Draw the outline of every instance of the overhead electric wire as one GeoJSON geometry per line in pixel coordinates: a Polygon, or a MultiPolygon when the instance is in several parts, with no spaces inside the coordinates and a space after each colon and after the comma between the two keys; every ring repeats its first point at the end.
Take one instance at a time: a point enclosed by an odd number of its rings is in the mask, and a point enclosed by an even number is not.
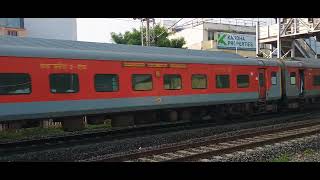
{"type": "Polygon", "coordinates": [[[187,24],[188,25],[190,25],[186,23],[189,23],[197,19],[198,18],[194,18],[191,20],[187,21],[180,25],[178,26],[181,27],[182,27],[186,25],[187,24]]]}
{"type": "MultiPolygon", "coordinates": [[[[167,29],[169,29],[173,27],[183,19],[185,18],[182,18],[176,22],[171,26],[167,29]]],[[[157,39],[159,37],[167,31],[163,31],[160,35],[157,36],[157,39]]]]}
{"type": "Polygon", "coordinates": [[[133,22],[137,23],[137,21],[128,19],[120,18],[106,18],[109,19],[118,20],[122,21],[133,22]]]}

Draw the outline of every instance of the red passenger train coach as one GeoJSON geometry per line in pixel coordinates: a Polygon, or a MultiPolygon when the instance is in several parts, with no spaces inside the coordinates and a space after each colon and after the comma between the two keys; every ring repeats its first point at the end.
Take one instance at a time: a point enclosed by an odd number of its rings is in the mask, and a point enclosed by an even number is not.
{"type": "Polygon", "coordinates": [[[56,40],[10,37],[2,36],[0,40],[0,121],[7,122],[17,120],[40,119],[52,119],[66,121],[65,117],[87,117],[88,122],[99,119],[111,118],[113,123],[122,122],[123,118],[127,124],[133,124],[137,116],[147,116],[150,121],[159,119],[159,114],[173,121],[180,119],[190,120],[196,114],[203,114],[220,117],[229,114],[245,114],[257,111],[276,111],[279,102],[282,98],[281,63],[276,60],[266,60],[251,58],[245,58],[237,55],[220,52],[211,52],[168,48],[148,47],[56,40]]]}

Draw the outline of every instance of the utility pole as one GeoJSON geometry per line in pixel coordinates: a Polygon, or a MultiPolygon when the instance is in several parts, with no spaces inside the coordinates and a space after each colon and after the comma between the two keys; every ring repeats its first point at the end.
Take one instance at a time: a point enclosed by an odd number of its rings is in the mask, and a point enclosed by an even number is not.
{"type": "MultiPolygon", "coordinates": [[[[153,18],[138,18],[141,22],[140,33],[141,31],[141,45],[144,46],[150,46],[154,44],[155,38],[155,34],[153,28],[154,30],[155,24],[155,19],[153,18]],[[144,31],[145,28],[145,33],[144,31]],[[151,30],[152,28],[152,32],[151,30]]],[[[135,17],[134,20],[136,19],[135,17]]]]}
{"type": "Polygon", "coordinates": [[[148,18],[145,19],[146,23],[146,46],[150,46],[150,25],[149,27],[150,19],[148,18]]]}
{"type": "Polygon", "coordinates": [[[259,39],[259,33],[260,35],[259,30],[259,17],[258,20],[256,23],[256,55],[258,58],[259,51],[260,53],[259,39]]]}
{"type": "Polygon", "coordinates": [[[143,20],[141,20],[140,33],[141,31],[141,45],[144,46],[144,38],[143,25],[143,20]]]}
{"type": "Polygon", "coordinates": [[[152,31],[151,30],[149,34],[150,36],[150,41],[151,45],[155,45],[156,36],[155,31],[154,29],[156,25],[155,24],[155,20],[153,17],[151,20],[152,25],[151,23],[152,31]]]}
{"type": "Polygon", "coordinates": [[[281,29],[280,18],[277,18],[276,20],[278,29],[277,36],[277,58],[281,58],[281,29]]]}

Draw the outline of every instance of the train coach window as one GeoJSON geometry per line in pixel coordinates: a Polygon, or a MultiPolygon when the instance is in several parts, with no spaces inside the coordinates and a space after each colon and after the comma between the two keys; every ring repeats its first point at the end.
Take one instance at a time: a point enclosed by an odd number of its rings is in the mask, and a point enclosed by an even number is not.
{"type": "Polygon", "coordinates": [[[271,75],[271,81],[272,85],[276,85],[277,83],[277,73],[276,72],[272,72],[271,75]]]}
{"type": "Polygon", "coordinates": [[[249,87],[249,75],[238,75],[237,78],[237,84],[238,88],[245,88],[249,87]]]}
{"type": "Polygon", "coordinates": [[[164,75],[164,89],[169,90],[177,90],[181,89],[182,85],[181,76],[177,74],[166,74],[168,75],[164,75]]]}
{"type": "Polygon", "coordinates": [[[50,88],[52,93],[75,93],[79,91],[79,82],[78,75],[76,74],[50,74],[49,78],[50,80],[50,88]]]}
{"type": "Polygon", "coordinates": [[[216,87],[219,88],[229,88],[230,86],[230,80],[229,75],[217,75],[216,78],[216,87]]]}
{"type": "Polygon", "coordinates": [[[119,84],[118,75],[114,74],[96,74],[95,77],[95,90],[98,92],[109,92],[118,91],[119,87],[119,84]]]}
{"type": "Polygon", "coordinates": [[[206,89],[207,87],[207,76],[202,74],[195,74],[193,75],[192,76],[192,89],[206,89]]]}
{"type": "Polygon", "coordinates": [[[320,86],[320,75],[317,75],[313,76],[313,85],[316,86],[320,86]]]}
{"type": "Polygon", "coordinates": [[[295,72],[291,72],[290,75],[290,83],[291,85],[295,85],[296,83],[296,73],[295,72]]]}
{"type": "Polygon", "coordinates": [[[31,92],[31,79],[29,74],[11,73],[0,73],[0,95],[7,95],[26,94],[30,94],[31,92]]]}
{"type": "Polygon", "coordinates": [[[153,87],[152,76],[151,74],[136,74],[132,75],[132,81],[133,89],[137,91],[147,91],[152,90],[153,87]]]}

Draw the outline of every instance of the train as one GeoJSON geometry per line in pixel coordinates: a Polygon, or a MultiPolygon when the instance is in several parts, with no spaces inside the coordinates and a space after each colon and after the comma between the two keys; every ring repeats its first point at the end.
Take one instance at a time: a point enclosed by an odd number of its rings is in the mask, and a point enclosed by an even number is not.
{"type": "Polygon", "coordinates": [[[217,51],[206,51],[159,47],[144,47],[140,46],[47,39],[20,37],[0,36],[0,123],[27,122],[49,119],[62,123],[66,130],[76,127],[83,127],[83,119],[92,124],[100,123],[107,118],[111,120],[113,126],[129,126],[141,123],[151,123],[163,119],[171,121],[200,119],[206,116],[210,116],[217,119],[232,115],[249,115],[255,113],[276,112],[282,109],[301,109],[307,104],[319,103],[320,99],[320,63],[316,59],[294,58],[286,60],[243,57],[239,55],[217,51]]]}

